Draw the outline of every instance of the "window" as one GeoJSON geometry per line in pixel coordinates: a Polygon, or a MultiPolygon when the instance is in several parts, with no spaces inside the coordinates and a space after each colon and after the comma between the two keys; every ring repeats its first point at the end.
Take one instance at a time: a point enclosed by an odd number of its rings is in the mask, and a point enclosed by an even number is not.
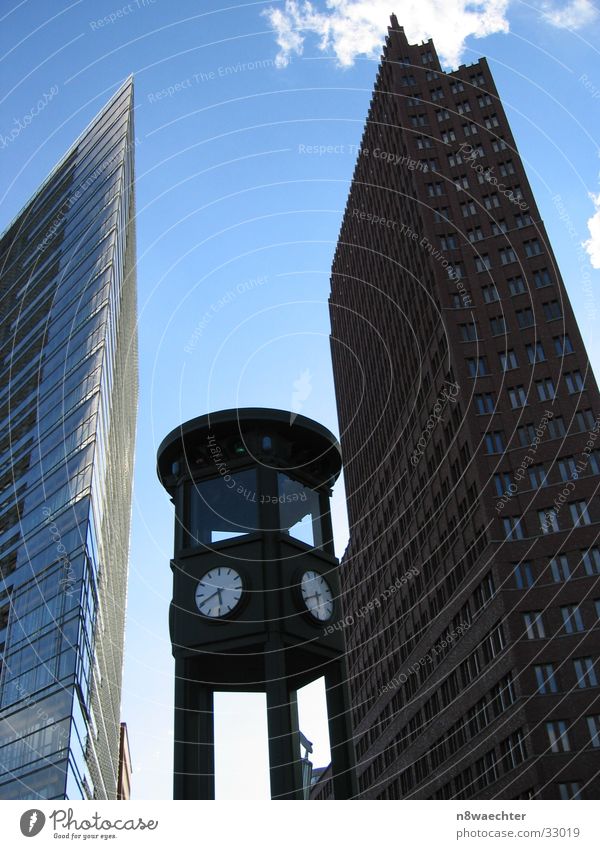
{"type": "Polygon", "coordinates": [[[454,309],[460,309],[464,308],[468,306],[468,302],[463,304],[463,299],[460,294],[454,292],[451,296],[451,307],[454,309]]]}
{"type": "Polygon", "coordinates": [[[413,127],[421,126],[425,126],[427,122],[425,114],[420,114],[416,115],[411,115],[411,123],[413,127]]]}
{"type": "Polygon", "coordinates": [[[507,149],[507,145],[505,140],[501,136],[492,140],[492,147],[493,151],[497,153],[507,149]]]}
{"type": "Polygon", "coordinates": [[[499,172],[502,177],[506,177],[515,174],[514,164],[512,160],[508,160],[499,164],[499,172]]]}
{"type": "Polygon", "coordinates": [[[473,243],[480,241],[484,239],[484,235],[482,230],[480,227],[476,227],[467,231],[467,234],[470,242],[473,243]]]}
{"type": "Polygon", "coordinates": [[[590,740],[592,747],[596,748],[600,747],[600,715],[586,717],[586,722],[590,736],[590,740]]]}
{"type": "Polygon", "coordinates": [[[582,552],[582,560],[585,569],[586,575],[591,576],[600,575],[600,549],[595,546],[582,552]]]}
{"type": "Polygon", "coordinates": [[[500,453],[505,450],[504,431],[495,431],[493,432],[489,432],[485,434],[485,445],[487,454],[500,453]]]}
{"type": "Polygon", "coordinates": [[[522,523],[522,517],[503,517],[503,528],[506,541],[509,541],[524,539],[524,533],[522,523]]]}
{"type": "Polygon", "coordinates": [[[560,459],[558,464],[561,480],[566,481],[578,478],[578,472],[577,472],[575,459],[572,455],[568,457],[564,457],[560,459]]]}
{"type": "Polygon", "coordinates": [[[417,136],[416,139],[417,149],[427,149],[432,147],[432,142],[430,138],[426,136],[417,136]]]}
{"type": "Polygon", "coordinates": [[[569,634],[579,632],[583,632],[585,629],[579,605],[567,605],[560,608],[565,632],[569,634]]]}
{"type": "Polygon", "coordinates": [[[513,249],[509,247],[499,249],[500,260],[502,265],[505,265],[516,261],[517,257],[513,249]]]}
{"type": "Polygon", "coordinates": [[[447,271],[449,279],[453,280],[457,278],[461,278],[465,277],[464,263],[456,260],[453,264],[448,266],[447,271]]]}
{"type": "Polygon", "coordinates": [[[546,401],[554,399],[556,392],[554,384],[551,378],[546,378],[541,380],[535,381],[538,397],[540,401],[546,401]]]}
{"type": "Polygon", "coordinates": [[[495,396],[491,393],[484,393],[480,394],[476,394],[474,397],[475,404],[478,414],[486,414],[493,413],[495,405],[495,396]]]}
{"type": "Polygon", "coordinates": [[[451,128],[442,133],[441,137],[442,141],[446,144],[456,140],[456,135],[454,130],[451,128]]]}
{"type": "Polygon", "coordinates": [[[471,341],[477,340],[477,325],[473,322],[468,322],[470,323],[460,324],[461,339],[466,342],[471,341]]]}
{"type": "Polygon", "coordinates": [[[436,101],[440,101],[445,96],[441,87],[436,88],[431,90],[430,93],[431,101],[435,102],[436,101]]]}
{"type": "Polygon", "coordinates": [[[481,357],[467,359],[467,365],[470,376],[475,377],[489,374],[489,370],[486,356],[481,357]]]}
{"type": "Polygon", "coordinates": [[[530,484],[532,489],[535,489],[547,486],[547,472],[543,464],[538,464],[529,466],[528,473],[530,484]]]}
{"type": "Polygon", "coordinates": [[[466,175],[461,175],[454,179],[454,184],[457,190],[465,189],[469,188],[469,184],[468,179],[466,175]]]}
{"type": "Polygon", "coordinates": [[[527,240],[523,242],[525,253],[527,257],[531,257],[539,255],[542,253],[542,247],[538,239],[536,237],[535,239],[527,240]]]}
{"type": "Polygon", "coordinates": [[[553,281],[547,268],[543,268],[533,272],[533,277],[536,288],[544,288],[551,285],[553,281]]]}
{"type": "MultiPolygon", "coordinates": [[[[257,503],[248,498],[240,498],[234,490],[230,489],[222,477],[217,479],[201,481],[189,486],[188,493],[188,539],[187,544],[191,546],[211,544],[253,532],[259,527],[257,503]]],[[[236,481],[248,492],[255,492],[257,487],[255,470],[236,471],[236,481]]]]}
{"type": "Polygon", "coordinates": [[[524,589],[534,585],[534,579],[531,561],[524,561],[513,566],[513,572],[515,584],[518,589],[524,589]]]}
{"type": "Polygon", "coordinates": [[[543,534],[546,534],[559,531],[559,527],[557,514],[555,510],[550,508],[545,510],[538,510],[538,519],[540,524],[540,528],[543,534]]]}
{"type": "Polygon", "coordinates": [[[481,290],[482,292],[483,298],[486,303],[491,303],[500,300],[499,294],[495,285],[490,285],[486,286],[483,286],[481,290]]]}
{"type": "Polygon", "coordinates": [[[574,502],[569,505],[572,522],[574,527],[579,526],[588,525],[592,523],[589,515],[587,502],[584,500],[579,500],[581,501],[574,502]]]}
{"type": "Polygon", "coordinates": [[[462,82],[460,81],[454,81],[451,86],[451,90],[453,94],[464,91],[464,86],[462,82]]]}
{"type": "Polygon", "coordinates": [[[473,135],[478,134],[478,130],[477,125],[468,123],[461,125],[465,136],[469,136],[473,135]]]}
{"type": "Polygon", "coordinates": [[[534,325],[535,321],[533,312],[531,308],[527,307],[516,311],[516,315],[518,324],[521,329],[523,329],[534,325]]]}
{"type": "Polygon", "coordinates": [[[568,392],[571,394],[575,394],[584,390],[584,385],[583,379],[579,370],[569,373],[565,373],[564,376],[567,386],[568,392]]]}
{"type": "Polygon", "coordinates": [[[536,678],[537,692],[540,694],[556,693],[558,690],[553,664],[548,663],[543,665],[535,666],[534,669],[536,678]]]}
{"type": "Polygon", "coordinates": [[[561,553],[550,561],[552,575],[554,582],[559,583],[566,581],[571,577],[570,567],[567,556],[561,553]]]}
{"type": "Polygon", "coordinates": [[[440,109],[442,110],[437,110],[436,114],[438,122],[442,122],[450,118],[450,114],[447,109],[440,109]]]}
{"type": "Polygon", "coordinates": [[[508,394],[512,409],[517,409],[527,405],[527,394],[523,385],[519,385],[508,389],[508,394]]]}
{"type": "Polygon", "coordinates": [[[581,784],[577,781],[570,781],[572,782],[560,783],[558,785],[559,791],[559,795],[562,800],[577,799],[581,799],[581,784]]]}
{"type": "Polygon", "coordinates": [[[542,611],[531,611],[523,614],[523,619],[525,631],[525,635],[527,639],[541,639],[545,638],[545,631],[542,618],[542,611]]]}
{"type": "Polygon", "coordinates": [[[475,590],[474,599],[476,613],[478,613],[485,607],[486,607],[493,598],[495,594],[495,588],[491,572],[489,572],[475,590]]]}
{"type": "Polygon", "coordinates": [[[526,291],[526,287],[522,276],[518,275],[514,277],[508,278],[508,282],[509,292],[511,296],[514,296],[522,293],[526,291]]]}
{"type": "Polygon", "coordinates": [[[415,79],[413,75],[409,75],[405,76],[401,76],[401,85],[404,86],[412,86],[416,84],[416,83],[415,79]]]}
{"type": "Polygon", "coordinates": [[[430,197],[438,196],[442,196],[444,193],[444,188],[442,182],[436,182],[434,183],[427,183],[427,192],[430,197]]]}
{"type": "Polygon", "coordinates": [[[492,749],[476,761],[474,765],[476,780],[476,785],[479,790],[482,790],[489,785],[495,782],[498,778],[498,771],[495,751],[492,749]]]}
{"type": "Polygon", "coordinates": [[[456,236],[455,234],[448,234],[448,235],[440,237],[440,243],[442,251],[453,250],[458,247],[456,236]]]}
{"type": "Polygon", "coordinates": [[[497,495],[501,496],[505,493],[512,482],[511,477],[508,473],[504,472],[500,473],[496,473],[494,476],[495,487],[497,495]]]}
{"type": "Polygon", "coordinates": [[[528,423],[528,424],[517,427],[517,432],[519,439],[519,443],[521,447],[528,447],[532,444],[536,437],[536,433],[534,425],[528,423]]]}
{"type": "MultiPolygon", "coordinates": [[[[485,157],[485,152],[483,146],[484,145],[479,144],[474,146],[474,148],[471,154],[471,156],[475,156],[481,158],[485,157]]],[[[479,173],[478,176],[479,178],[479,173]]]]}
{"type": "Polygon", "coordinates": [[[505,320],[503,316],[498,316],[496,317],[490,318],[491,331],[493,335],[501,335],[506,333],[506,327],[505,320]]]}
{"type": "Polygon", "coordinates": [[[499,126],[499,121],[497,116],[494,112],[493,114],[489,116],[484,119],[485,126],[488,130],[499,126]]]}
{"type": "MultiPolygon", "coordinates": [[[[462,215],[465,218],[477,214],[477,207],[473,201],[469,201],[460,204],[462,215]]],[[[481,239],[483,239],[483,235],[481,230],[478,227],[477,229],[481,234],[481,239]]],[[[471,239],[471,241],[475,241],[475,239],[471,239]]]]}
{"type": "Polygon", "coordinates": [[[498,195],[495,193],[483,196],[484,205],[487,210],[491,210],[500,207],[500,201],[498,195]]]}
{"type": "Polygon", "coordinates": [[[448,163],[450,167],[454,167],[463,163],[462,155],[459,151],[454,153],[448,154],[447,159],[448,157],[448,163]]]}
{"type": "Polygon", "coordinates": [[[424,170],[426,171],[430,169],[435,172],[439,170],[438,163],[438,159],[434,158],[427,159],[421,160],[424,165],[424,170]]]}
{"type": "Polygon", "coordinates": [[[543,304],[543,308],[545,317],[547,321],[555,320],[562,317],[562,312],[560,304],[557,300],[552,300],[554,301],[547,302],[543,304]]]}
{"type": "Polygon", "coordinates": [[[437,72],[431,70],[427,70],[426,73],[426,80],[429,81],[435,80],[439,79],[439,76],[437,72]]]}
{"type": "Polygon", "coordinates": [[[563,416],[554,416],[548,423],[548,432],[551,439],[562,437],[566,435],[566,428],[564,424],[563,416]]]}
{"type": "Polygon", "coordinates": [[[283,532],[311,546],[322,547],[323,543],[319,504],[319,494],[314,490],[295,480],[282,472],[278,472],[279,526],[283,532]]]}
{"type": "Polygon", "coordinates": [[[481,72],[470,76],[471,83],[476,86],[485,86],[486,84],[484,76],[481,72]]]}
{"type": "Polygon", "coordinates": [[[434,210],[434,223],[438,224],[441,223],[447,223],[450,217],[450,211],[448,207],[443,207],[434,210]]]}
{"type": "Polygon", "coordinates": [[[594,415],[591,409],[584,410],[577,411],[576,420],[579,431],[583,432],[587,430],[592,430],[595,426],[595,420],[594,415]]]}
{"type": "Polygon", "coordinates": [[[422,64],[427,64],[433,61],[433,56],[431,51],[425,51],[425,52],[421,54],[421,60],[422,64]]]}
{"type": "Polygon", "coordinates": [[[486,94],[478,97],[478,105],[482,108],[487,105],[491,105],[492,104],[492,100],[489,94],[486,93],[486,94]]]}
{"type": "Polygon", "coordinates": [[[519,214],[515,215],[515,223],[517,228],[521,229],[533,223],[531,217],[528,212],[523,214],[519,214]]]}
{"type": "Polygon", "coordinates": [[[553,753],[564,752],[570,751],[570,744],[568,738],[568,728],[565,720],[555,720],[546,724],[546,729],[548,736],[550,748],[553,753]]]}
{"type": "Polygon", "coordinates": [[[573,660],[575,674],[577,687],[581,689],[598,686],[598,682],[594,660],[590,657],[581,657],[573,660]]]}
{"type": "Polygon", "coordinates": [[[534,364],[538,362],[542,362],[546,360],[545,353],[541,342],[534,343],[528,343],[525,347],[529,364],[534,364]]]}
{"type": "Polygon", "coordinates": [[[479,272],[488,271],[491,267],[491,262],[488,254],[483,254],[475,258],[475,262],[476,270],[479,272]]]}
{"type": "Polygon", "coordinates": [[[459,114],[466,114],[471,112],[470,102],[466,100],[456,104],[456,108],[459,114]]]}
{"type": "Polygon", "coordinates": [[[589,464],[592,474],[596,475],[600,475],[600,451],[594,449],[589,456],[589,464]]]}
{"type": "Polygon", "coordinates": [[[516,355],[514,350],[511,349],[505,352],[500,352],[499,355],[500,363],[502,371],[506,372],[507,371],[518,367],[518,363],[516,355]]]}
{"type": "Polygon", "coordinates": [[[518,730],[501,742],[500,747],[502,758],[503,767],[506,772],[517,767],[526,759],[527,755],[524,741],[522,731],[518,730]]]}

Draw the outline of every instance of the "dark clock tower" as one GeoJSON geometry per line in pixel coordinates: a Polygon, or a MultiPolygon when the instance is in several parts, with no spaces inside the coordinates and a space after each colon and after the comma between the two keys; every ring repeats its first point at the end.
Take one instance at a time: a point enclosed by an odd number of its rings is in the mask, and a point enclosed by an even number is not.
{"type": "Polygon", "coordinates": [[[342,618],[337,560],[334,555],[330,511],[331,488],[341,469],[340,447],[330,432],[312,420],[283,411],[267,409],[239,409],[213,413],[182,424],[164,439],[158,451],[158,473],[176,508],[170,633],[176,665],[174,799],[214,799],[213,695],[215,691],[266,691],[271,791],[273,799],[303,799],[296,691],[318,677],[325,676],[334,791],[337,800],[356,796],[353,754],[346,689],[343,631],[327,627],[342,618]]]}

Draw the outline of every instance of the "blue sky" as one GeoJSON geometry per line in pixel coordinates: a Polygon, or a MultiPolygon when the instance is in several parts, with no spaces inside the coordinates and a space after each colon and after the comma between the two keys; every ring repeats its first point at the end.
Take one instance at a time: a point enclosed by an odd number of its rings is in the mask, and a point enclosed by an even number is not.
{"type": "MultiPolygon", "coordinates": [[[[154,470],[156,446],[178,422],[212,410],[241,405],[291,407],[297,380],[310,387],[301,411],[338,432],[329,353],[328,291],[331,262],[376,71],[379,50],[389,13],[395,12],[413,40],[433,36],[444,62],[470,62],[487,55],[558,258],[596,373],[600,362],[600,343],[594,329],[600,315],[600,195],[598,134],[600,114],[599,16],[592,3],[444,2],[359,2],[313,3],[311,14],[289,2],[230,4],[134,0],[130,3],[100,0],[50,4],[26,1],[0,4],[0,51],[5,94],[0,102],[1,230],[24,204],[48,172],[127,75],[135,74],[140,377],[140,400],[123,709],[131,733],[135,798],[171,797],[173,668],[166,622],[171,586],[172,511],[154,470]],[[309,152],[311,146],[332,146],[328,154],[309,152]],[[41,97],[46,105],[26,121],[41,97]]],[[[264,719],[259,698],[220,702],[218,787],[221,797],[266,796],[264,719]]],[[[317,743],[315,762],[323,765],[328,753],[319,688],[303,701],[302,729],[317,743]]],[[[345,546],[346,522],[341,485],[335,497],[335,523],[340,554],[345,546]]]]}

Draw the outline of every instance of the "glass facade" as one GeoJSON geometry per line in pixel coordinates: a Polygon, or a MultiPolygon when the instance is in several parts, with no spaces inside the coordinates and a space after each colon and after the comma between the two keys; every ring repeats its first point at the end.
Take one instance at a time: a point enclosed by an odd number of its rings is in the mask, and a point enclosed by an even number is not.
{"type": "Polygon", "coordinates": [[[115,799],[118,773],[121,685],[137,393],[137,366],[134,183],[133,82],[129,79],[88,127],[0,239],[0,792],[0,799],[115,799]]]}

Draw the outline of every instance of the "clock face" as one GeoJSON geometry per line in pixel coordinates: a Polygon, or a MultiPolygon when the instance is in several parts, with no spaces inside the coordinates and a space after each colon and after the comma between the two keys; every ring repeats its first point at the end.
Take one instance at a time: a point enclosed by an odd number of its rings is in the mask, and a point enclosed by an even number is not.
{"type": "Polygon", "coordinates": [[[303,600],[306,607],[313,617],[320,621],[326,621],[331,618],[333,611],[333,595],[330,587],[324,577],[314,571],[308,571],[303,574],[300,587],[303,600]]]}
{"type": "Polygon", "coordinates": [[[224,566],[218,566],[206,572],[197,585],[195,596],[196,605],[200,613],[211,618],[221,618],[230,613],[240,602],[243,592],[243,582],[240,574],[232,568],[224,566]]]}

